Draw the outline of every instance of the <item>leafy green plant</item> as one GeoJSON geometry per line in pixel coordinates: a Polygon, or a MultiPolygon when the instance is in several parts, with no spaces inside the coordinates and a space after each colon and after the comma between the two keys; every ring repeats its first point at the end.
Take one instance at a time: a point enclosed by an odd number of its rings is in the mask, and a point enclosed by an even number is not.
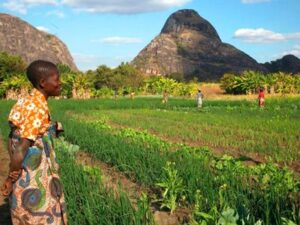
{"type": "Polygon", "coordinates": [[[217,225],[237,225],[237,222],[239,218],[238,214],[235,211],[235,210],[229,207],[225,208],[221,213],[221,215],[217,223],[217,225]]]}
{"type": "Polygon", "coordinates": [[[283,225],[295,225],[297,224],[292,221],[283,217],[282,218],[283,225]]]}
{"type": "Polygon", "coordinates": [[[177,170],[175,168],[175,163],[173,162],[167,162],[166,166],[164,168],[165,174],[165,178],[160,182],[155,184],[163,189],[162,198],[161,202],[162,200],[161,208],[165,207],[171,210],[171,214],[175,210],[177,206],[177,202],[182,195],[184,188],[182,179],[178,176],[177,170]]]}

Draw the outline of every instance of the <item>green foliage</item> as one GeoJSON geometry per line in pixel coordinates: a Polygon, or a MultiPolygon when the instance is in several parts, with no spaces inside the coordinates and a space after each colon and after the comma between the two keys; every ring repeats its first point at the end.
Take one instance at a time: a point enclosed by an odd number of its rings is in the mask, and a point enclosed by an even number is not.
{"type": "Polygon", "coordinates": [[[1,52],[0,55],[0,82],[7,78],[11,77],[13,75],[20,74],[24,74],[26,69],[26,64],[22,59],[21,57],[12,55],[5,52],[1,52]]]}
{"type": "Polygon", "coordinates": [[[62,85],[62,91],[61,95],[64,96],[68,97],[68,98],[72,97],[72,93],[73,85],[76,75],[75,73],[61,73],[60,78],[62,85]]]}
{"type": "Polygon", "coordinates": [[[105,87],[109,89],[116,90],[114,91],[122,90],[120,94],[127,94],[133,91],[136,91],[141,85],[143,81],[143,77],[141,73],[136,69],[134,67],[127,63],[123,63],[114,69],[110,69],[110,68],[104,65],[99,66],[95,71],[90,71],[90,75],[92,78],[95,89],[97,90],[105,87]]]}
{"type": "Polygon", "coordinates": [[[61,79],[60,77],[62,84],[62,91],[61,95],[69,98],[72,97],[72,90],[81,91],[89,90],[92,86],[92,82],[89,76],[85,74],[78,72],[77,73],[73,72],[67,72],[61,74],[61,79]]]}
{"type": "Polygon", "coordinates": [[[228,74],[224,74],[224,75],[221,79],[220,81],[221,83],[220,87],[224,90],[225,90],[226,93],[231,94],[238,94],[238,90],[236,90],[235,85],[237,79],[235,75],[233,74],[226,73],[228,74]]]}
{"type": "Polygon", "coordinates": [[[118,87],[129,87],[133,89],[133,90],[137,90],[138,87],[140,87],[143,81],[143,77],[141,73],[134,67],[131,65],[127,63],[121,63],[114,71],[115,76],[120,76],[121,78],[121,82],[122,84],[118,87]]]}
{"type": "Polygon", "coordinates": [[[294,75],[288,74],[281,72],[270,74],[264,75],[260,73],[252,71],[246,71],[241,75],[229,74],[225,74],[221,79],[221,87],[226,93],[231,94],[247,94],[256,93],[259,88],[264,88],[270,93],[280,93],[284,94],[289,93],[300,93],[299,80],[299,75],[294,75]]]}
{"type": "Polygon", "coordinates": [[[106,98],[113,97],[115,95],[115,91],[105,86],[104,86],[99,89],[97,89],[93,88],[92,91],[91,96],[95,98],[106,98]]]}
{"type": "Polygon", "coordinates": [[[31,83],[30,83],[25,75],[21,74],[19,75],[12,76],[6,79],[0,84],[0,88],[3,88],[5,90],[17,90],[23,87],[23,88],[27,88],[31,87],[31,83]]]}
{"type": "Polygon", "coordinates": [[[107,87],[111,87],[111,79],[113,74],[111,69],[105,65],[101,65],[94,71],[90,71],[90,75],[94,81],[94,87],[96,90],[106,86],[107,87]]]}
{"type": "MultiPolygon", "coordinates": [[[[192,96],[196,90],[197,83],[183,83],[178,81],[183,81],[183,74],[173,73],[166,77],[155,76],[153,77],[146,77],[138,70],[133,66],[128,63],[122,63],[117,67],[113,69],[101,64],[96,70],[90,70],[85,73],[72,71],[70,67],[64,64],[56,64],[61,75],[62,87],[62,91],[61,95],[68,98],[72,98],[74,90],[77,94],[88,92],[91,97],[97,98],[110,97],[118,95],[133,95],[142,92],[145,94],[161,94],[164,92],[169,95],[180,96],[192,96]]],[[[5,81],[0,89],[0,97],[4,97],[7,90],[12,89],[16,90],[20,89],[23,85],[27,85],[25,79],[23,82],[19,79],[24,73],[26,65],[22,62],[21,58],[9,55],[6,53],[1,53],[0,58],[0,82],[5,81]],[[12,76],[18,76],[15,78],[12,76]],[[18,82],[21,82],[19,86],[18,82]]]]}
{"type": "MultiPolygon", "coordinates": [[[[92,99],[85,101],[68,100],[64,101],[50,101],[52,117],[64,123],[66,139],[79,145],[96,159],[106,162],[123,172],[130,178],[139,183],[151,187],[155,187],[157,183],[167,183],[161,187],[162,194],[169,187],[174,187],[169,189],[178,190],[167,203],[170,207],[179,205],[193,209],[193,224],[210,225],[223,224],[254,225],[288,225],[299,224],[300,220],[299,209],[299,181],[287,168],[280,168],[273,163],[263,164],[249,167],[242,164],[239,159],[227,156],[219,158],[213,155],[208,148],[193,147],[171,143],[162,140],[158,141],[159,137],[141,131],[121,127],[124,124],[114,124],[110,116],[114,112],[128,114],[138,114],[138,109],[143,112],[142,116],[134,118],[140,123],[148,118],[147,124],[157,119],[160,123],[164,123],[163,118],[171,122],[167,125],[168,131],[162,134],[179,130],[183,128],[180,124],[178,118],[183,121],[185,126],[192,130],[192,137],[196,136],[194,128],[183,118],[190,117],[192,122],[197,123],[195,119],[203,114],[206,121],[200,119],[202,123],[211,122],[205,132],[200,132],[202,140],[213,124],[219,123],[217,138],[212,139],[215,143],[228,132],[233,132],[234,129],[223,130],[226,125],[221,119],[234,123],[233,117],[237,120],[238,134],[243,123],[250,123],[260,135],[258,139],[269,140],[266,135],[274,129],[282,138],[283,131],[288,132],[285,125],[281,126],[281,119],[290,120],[295,117],[295,121],[289,123],[297,125],[293,129],[297,131],[298,106],[299,100],[295,99],[274,100],[268,109],[258,116],[251,102],[239,101],[209,101],[208,106],[208,113],[193,111],[194,106],[190,100],[175,100],[168,106],[162,106],[158,99],[116,100],[103,99],[99,100],[92,99]],[[260,116],[264,120],[268,120],[266,133],[263,126],[259,126],[255,123],[261,124],[260,116]],[[154,111],[158,113],[159,117],[154,116],[147,111],[154,111]],[[273,120],[277,127],[271,127],[269,118],[273,120]],[[177,130],[169,127],[175,120],[177,130]],[[175,162],[168,170],[166,162],[175,162]],[[173,185],[172,180],[180,181],[173,185]],[[244,119],[239,121],[238,114],[244,119]],[[177,188],[178,183],[184,188],[177,188]],[[217,117],[216,112],[221,113],[217,117]],[[212,117],[206,118],[213,113],[212,117]]],[[[58,159],[61,163],[62,169],[62,177],[65,187],[67,203],[71,224],[147,224],[144,219],[149,218],[145,210],[149,207],[147,198],[142,198],[137,207],[133,207],[126,201],[126,197],[117,198],[102,189],[101,179],[93,179],[93,175],[98,173],[92,169],[85,169],[69,162],[73,159],[73,148],[67,151],[58,151],[58,159]],[[133,213],[132,209],[139,210],[133,213]]],[[[7,115],[12,102],[8,101],[1,101],[0,115],[7,115]]],[[[8,135],[8,126],[1,126],[1,133],[8,135]]],[[[294,140],[293,144],[297,145],[296,135],[291,135],[294,140]]],[[[289,152],[286,146],[283,150],[285,155],[289,152]]],[[[4,124],[5,117],[0,117],[0,121],[4,124]]],[[[271,144],[272,155],[275,153],[271,144]]],[[[130,116],[129,121],[134,120],[130,116]]],[[[246,142],[247,138],[241,138],[246,142]]]]}
{"type": "Polygon", "coordinates": [[[175,80],[161,76],[153,76],[148,78],[143,82],[145,83],[144,87],[144,91],[148,93],[155,94],[161,94],[164,92],[171,94],[172,94],[174,90],[177,86],[178,84],[175,80]]]}
{"type": "Polygon", "coordinates": [[[231,208],[226,208],[221,214],[221,216],[219,220],[218,221],[217,225],[237,225],[237,221],[239,218],[238,214],[236,214],[235,210],[231,208]]]}
{"type": "Polygon", "coordinates": [[[72,73],[73,72],[69,66],[68,65],[59,63],[59,64],[56,65],[58,69],[58,70],[60,73],[61,74],[68,73],[72,73]]]}
{"type": "Polygon", "coordinates": [[[138,208],[133,207],[125,193],[119,188],[117,197],[110,189],[106,188],[102,181],[101,171],[99,168],[88,166],[82,166],[76,163],[75,152],[77,152],[79,147],[71,144],[62,139],[57,139],[55,142],[57,153],[57,159],[60,163],[61,167],[60,175],[64,186],[64,192],[67,206],[68,224],[87,224],[112,225],[116,224],[125,225],[150,225],[154,224],[147,196],[143,195],[138,202],[138,208]]]}
{"type": "Polygon", "coordinates": [[[26,76],[23,74],[17,74],[13,76],[11,76],[0,82],[0,98],[3,97],[5,97],[5,95],[8,90],[12,90],[16,91],[21,89],[22,88],[29,89],[31,88],[31,84],[28,80],[26,76]]]}
{"type": "Polygon", "coordinates": [[[162,188],[163,189],[162,198],[161,202],[162,200],[161,208],[165,207],[171,210],[171,213],[173,213],[177,206],[177,202],[182,195],[183,191],[184,191],[183,180],[178,176],[178,172],[175,168],[175,163],[169,162],[167,162],[166,166],[163,168],[165,172],[164,177],[162,181],[156,184],[158,186],[162,188]]]}

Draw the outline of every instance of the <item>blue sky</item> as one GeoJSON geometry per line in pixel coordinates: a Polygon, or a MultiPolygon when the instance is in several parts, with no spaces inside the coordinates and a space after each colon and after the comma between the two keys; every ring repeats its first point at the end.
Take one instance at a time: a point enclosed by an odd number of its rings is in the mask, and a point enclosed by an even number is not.
{"type": "Polygon", "coordinates": [[[286,54],[293,54],[300,58],[300,0],[0,0],[0,12],[17,16],[39,29],[44,30],[59,37],[68,47],[79,69],[84,71],[95,68],[100,65],[105,64],[111,67],[116,67],[122,62],[130,62],[154,37],[159,34],[167,18],[174,12],[180,9],[194,9],[214,26],[223,42],[231,44],[248,54],[259,62],[265,62],[280,58],[286,54]]]}

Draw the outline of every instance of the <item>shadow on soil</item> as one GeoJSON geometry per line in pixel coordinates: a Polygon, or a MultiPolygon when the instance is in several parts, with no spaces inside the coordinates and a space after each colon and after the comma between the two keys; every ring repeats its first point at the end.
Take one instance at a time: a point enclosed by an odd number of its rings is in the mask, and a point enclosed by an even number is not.
{"type": "Polygon", "coordinates": [[[5,202],[1,205],[0,206],[0,225],[12,225],[10,215],[8,199],[7,198],[3,201],[5,202]]]}

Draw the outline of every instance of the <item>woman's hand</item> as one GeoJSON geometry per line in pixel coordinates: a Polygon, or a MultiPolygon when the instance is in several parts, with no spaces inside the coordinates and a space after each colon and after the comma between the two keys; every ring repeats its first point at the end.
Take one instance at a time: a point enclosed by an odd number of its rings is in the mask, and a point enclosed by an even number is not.
{"type": "Polygon", "coordinates": [[[6,197],[7,196],[9,196],[13,189],[13,184],[12,180],[8,177],[5,181],[1,188],[1,194],[6,197]]]}
{"type": "Polygon", "coordinates": [[[22,171],[23,170],[19,170],[15,171],[12,171],[10,172],[8,177],[11,178],[12,182],[16,182],[18,179],[22,171]]]}
{"type": "Polygon", "coordinates": [[[3,196],[7,196],[12,192],[13,188],[13,183],[17,181],[20,175],[22,170],[17,170],[19,171],[11,171],[8,176],[4,183],[3,184],[1,188],[1,193],[3,196]]]}

